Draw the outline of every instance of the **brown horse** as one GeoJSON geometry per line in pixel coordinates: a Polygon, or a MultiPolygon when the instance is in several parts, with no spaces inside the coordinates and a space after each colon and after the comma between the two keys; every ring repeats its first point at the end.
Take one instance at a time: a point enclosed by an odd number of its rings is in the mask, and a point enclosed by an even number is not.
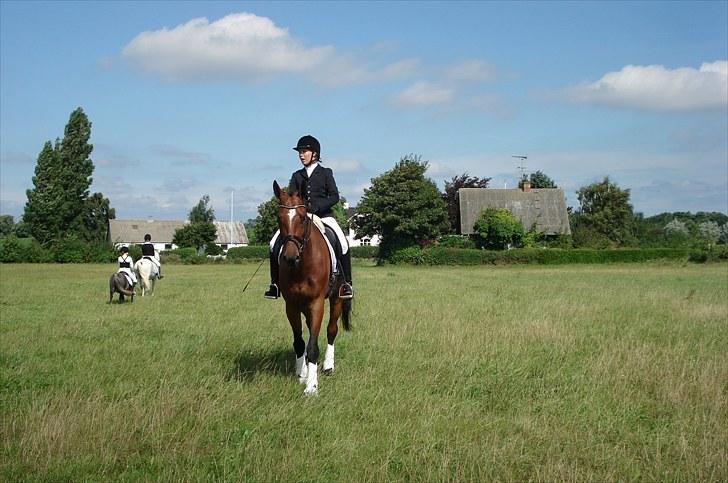
{"type": "Polygon", "coordinates": [[[343,281],[343,276],[339,275],[332,279],[330,253],[324,236],[314,224],[307,212],[303,198],[299,193],[289,194],[282,190],[275,181],[272,188],[279,201],[278,221],[282,246],[279,258],[279,280],[281,292],[286,304],[286,313],[293,332],[293,345],[296,356],[296,373],[300,383],[305,384],[304,395],[316,395],[318,391],[318,379],[317,375],[319,351],[318,344],[318,337],[324,313],[325,298],[329,299],[330,311],[327,329],[327,347],[324,358],[323,370],[326,375],[332,373],[334,368],[334,343],[338,330],[337,320],[343,315],[343,326],[346,331],[350,329],[351,300],[339,299],[339,288],[343,281]],[[309,334],[307,346],[302,336],[302,324],[301,313],[305,316],[309,334]]]}

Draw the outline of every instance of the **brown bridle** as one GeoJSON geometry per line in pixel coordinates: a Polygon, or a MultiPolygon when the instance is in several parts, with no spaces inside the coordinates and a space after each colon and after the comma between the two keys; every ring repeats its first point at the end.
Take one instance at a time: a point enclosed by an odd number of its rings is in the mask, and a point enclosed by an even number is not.
{"type": "MultiPolygon", "coordinates": [[[[297,259],[301,258],[310,237],[310,227],[311,223],[307,213],[303,216],[304,232],[303,237],[290,234],[284,237],[283,239],[282,248],[289,242],[293,242],[296,247],[298,252],[297,259]]],[[[279,204],[279,209],[292,209],[303,208],[306,212],[306,208],[304,204],[290,205],[279,204]]]]}

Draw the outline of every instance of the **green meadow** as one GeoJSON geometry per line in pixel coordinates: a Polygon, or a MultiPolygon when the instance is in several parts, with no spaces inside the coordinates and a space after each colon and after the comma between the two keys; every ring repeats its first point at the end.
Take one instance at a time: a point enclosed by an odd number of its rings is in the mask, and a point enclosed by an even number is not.
{"type": "Polygon", "coordinates": [[[335,374],[319,377],[319,396],[306,398],[293,375],[292,339],[282,302],[263,299],[268,270],[264,264],[243,294],[242,289],[259,265],[252,262],[239,265],[168,265],[153,297],[136,297],[133,303],[108,304],[108,279],[115,265],[0,265],[0,480],[10,482],[154,481],[233,482],[479,482],[483,481],[594,482],[616,481],[719,482],[728,478],[728,265],[668,263],[544,266],[423,267],[356,265],[352,332],[338,331],[335,374]]]}

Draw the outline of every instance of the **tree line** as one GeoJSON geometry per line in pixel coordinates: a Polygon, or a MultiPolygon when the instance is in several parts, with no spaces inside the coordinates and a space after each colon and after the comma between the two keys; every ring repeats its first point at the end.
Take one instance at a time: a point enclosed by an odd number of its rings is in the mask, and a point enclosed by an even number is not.
{"type": "MultiPolygon", "coordinates": [[[[577,193],[579,205],[568,209],[572,235],[547,236],[525,227],[508,210],[491,208],[482,211],[474,226],[476,235],[469,238],[460,237],[459,189],[464,188],[487,188],[491,178],[463,174],[446,181],[442,193],[433,181],[425,176],[429,164],[418,155],[410,154],[401,158],[393,168],[371,180],[371,186],[365,190],[353,218],[347,221],[342,199],[334,208],[334,215],[341,226],[352,225],[358,238],[380,235],[379,257],[385,258],[400,249],[437,243],[450,246],[501,249],[512,247],[555,246],[563,248],[669,247],[708,248],[728,243],[728,216],[722,213],[663,213],[649,218],[634,212],[630,200],[630,190],[621,188],[608,177],[579,189],[577,193]]],[[[44,247],[109,244],[109,220],[115,219],[115,211],[102,193],[90,193],[94,165],[90,156],[94,148],[90,143],[91,123],[81,107],[71,113],[62,138],[46,142],[38,156],[22,219],[17,223],[8,215],[0,215],[0,237],[32,238],[44,247]]],[[[214,209],[209,206],[209,195],[204,195],[188,214],[189,223],[175,233],[173,243],[181,247],[194,247],[198,252],[217,253],[214,209]]],[[[258,217],[248,227],[251,244],[266,245],[278,226],[276,217],[278,201],[274,197],[258,206],[258,217]]],[[[524,178],[534,188],[556,188],[554,181],[545,173],[537,171],[524,178]]]]}
{"type": "MultiPolygon", "coordinates": [[[[110,243],[109,220],[116,218],[115,210],[110,207],[110,201],[101,193],[90,194],[94,165],[91,156],[93,145],[89,143],[92,125],[81,107],[71,112],[62,140],[57,138],[55,142],[47,141],[38,156],[32,181],[34,187],[26,191],[27,199],[22,219],[16,224],[10,215],[0,215],[0,237],[14,236],[20,238],[32,238],[45,248],[55,248],[71,246],[78,247],[84,244],[106,244],[110,243]]],[[[209,205],[209,196],[205,194],[189,214],[190,223],[175,232],[173,242],[181,247],[190,247],[201,250],[215,251],[216,228],[214,211],[209,205]]]]}
{"type": "MultiPolygon", "coordinates": [[[[429,164],[418,155],[410,154],[401,158],[392,169],[371,180],[371,186],[365,190],[351,223],[358,238],[380,235],[379,257],[385,259],[400,249],[437,243],[449,246],[495,249],[504,249],[512,247],[609,248],[635,247],[650,248],[663,247],[710,248],[716,244],[728,244],[728,216],[721,213],[667,213],[645,218],[642,214],[634,212],[630,200],[630,190],[621,188],[608,177],[578,189],[577,194],[579,206],[567,208],[572,235],[546,235],[536,232],[533,227],[525,227],[509,210],[492,208],[484,209],[474,225],[476,235],[467,239],[460,235],[460,219],[458,191],[462,188],[487,188],[491,178],[474,176],[464,173],[446,181],[442,193],[433,181],[425,176],[429,164]]],[[[266,244],[277,228],[276,214],[277,200],[273,198],[259,206],[257,219],[249,225],[251,243],[266,244]]],[[[545,173],[538,171],[524,178],[535,188],[557,188],[555,182],[545,173]]]]}

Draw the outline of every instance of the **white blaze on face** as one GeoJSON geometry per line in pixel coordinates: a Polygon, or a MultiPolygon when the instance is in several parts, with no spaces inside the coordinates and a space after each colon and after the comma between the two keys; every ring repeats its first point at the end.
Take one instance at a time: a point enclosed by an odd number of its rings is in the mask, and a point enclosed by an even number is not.
{"type": "Polygon", "coordinates": [[[289,209],[288,212],[289,219],[292,223],[297,211],[294,209],[289,209]]]}

